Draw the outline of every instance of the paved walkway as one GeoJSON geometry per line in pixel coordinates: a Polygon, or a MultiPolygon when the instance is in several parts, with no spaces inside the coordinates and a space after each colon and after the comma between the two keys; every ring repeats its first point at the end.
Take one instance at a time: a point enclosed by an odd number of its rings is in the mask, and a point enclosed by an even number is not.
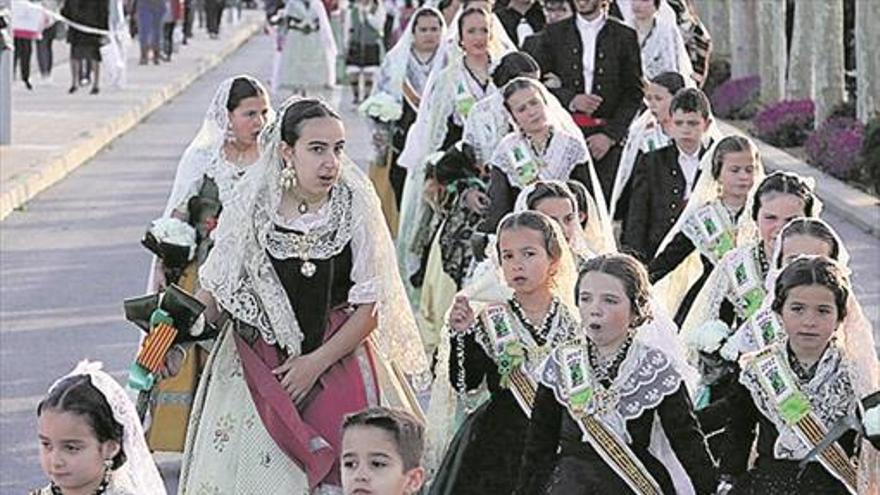
{"type": "Polygon", "coordinates": [[[72,95],[68,94],[69,77],[62,67],[55,66],[52,83],[36,84],[34,91],[27,91],[22,84],[14,84],[12,94],[12,144],[0,148],[0,219],[6,217],[13,209],[18,208],[40,191],[58,181],[188,86],[198,77],[217,64],[263,27],[263,11],[245,11],[242,21],[235,25],[225,25],[218,40],[211,40],[204,31],[198,31],[189,44],[174,55],[173,61],[156,66],[138,66],[139,50],[135,43],[128,52],[128,85],[123,89],[102,85],[100,95],[90,95],[87,87],[72,95]]]}

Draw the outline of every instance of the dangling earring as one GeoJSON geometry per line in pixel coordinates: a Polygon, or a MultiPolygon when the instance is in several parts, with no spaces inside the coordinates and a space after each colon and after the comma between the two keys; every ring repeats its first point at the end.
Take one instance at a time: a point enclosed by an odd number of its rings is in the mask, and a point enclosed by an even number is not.
{"type": "Polygon", "coordinates": [[[112,469],[114,462],[113,460],[108,458],[104,460],[103,464],[104,466],[104,474],[102,482],[98,489],[98,493],[102,493],[108,487],[111,480],[112,469]]]}
{"type": "Polygon", "coordinates": [[[225,136],[227,142],[233,143],[237,141],[231,122],[227,124],[225,136]]]}
{"type": "Polygon", "coordinates": [[[291,165],[282,160],[283,165],[282,169],[280,173],[280,186],[286,190],[291,189],[297,186],[297,179],[296,175],[295,168],[291,165]]]}

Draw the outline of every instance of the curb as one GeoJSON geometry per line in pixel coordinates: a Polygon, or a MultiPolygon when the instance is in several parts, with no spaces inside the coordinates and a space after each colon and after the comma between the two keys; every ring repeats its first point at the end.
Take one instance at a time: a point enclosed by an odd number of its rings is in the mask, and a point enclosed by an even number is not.
{"type": "Polygon", "coordinates": [[[94,131],[89,138],[75,140],[62,155],[53,157],[46,165],[36,170],[30,170],[11,180],[14,184],[4,184],[4,190],[0,196],[0,220],[4,219],[13,211],[41,192],[59,181],[71,172],[92,158],[114,140],[127,132],[160,107],[179,94],[204,74],[218,65],[253,36],[261,31],[263,26],[262,18],[255,17],[251,19],[243,18],[242,25],[222,48],[212,54],[202,57],[190,66],[192,70],[185,74],[183,78],[175,80],[157,91],[94,131]]]}
{"type": "Polygon", "coordinates": [[[880,199],[857,189],[813,167],[780,149],[767,144],[745,133],[740,129],[724,121],[716,120],[723,133],[743,135],[748,137],[756,143],[761,154],[762,159],[767,170],[779,170],[793,172],[806,177],[813,177],[816,181],[816,194],[823,203],[825,209],[841,217],[875,238],[880,238],[880,199]]]}

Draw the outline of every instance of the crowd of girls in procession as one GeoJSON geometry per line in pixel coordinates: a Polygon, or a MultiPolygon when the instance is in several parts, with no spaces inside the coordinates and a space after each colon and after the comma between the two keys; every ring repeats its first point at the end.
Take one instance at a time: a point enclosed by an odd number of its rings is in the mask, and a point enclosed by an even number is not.
{"type": "Polygon", "coordinates": [[[147,330],[127,384],[140,392],[138,403],[97,363],[85,361],[51,387],[37,410],[42,465],[51,484],[33,493],[156,495],[166,491],[151,452],[182,452],[178,493],[443,494],[876,494],[880,488],[880,379],[873,330],[850,283],[849,252],[833,228],[820,219],[822,206],[810,178],[764,170],[758,147],[746,137],[720,133],[700,84],[708,55],[702,26],[685,0],[492,2],[468,0],[421,6],[364,0],[350,4],[346,57],[354,105],[371,126],[375,155],[371,164],[354,164],[347,154],[347,122],[320,97],[303,96],[334,80],[336,49],[322,2],[293,0],[280,9],[284,57],[276,67],[273,92],[246,74],[230,78],[218,87],[198,133],[180,160],[164,214],[152,223],[143,243],[156,254],[145,298],[126,302],[126,313],[147,330]]]}

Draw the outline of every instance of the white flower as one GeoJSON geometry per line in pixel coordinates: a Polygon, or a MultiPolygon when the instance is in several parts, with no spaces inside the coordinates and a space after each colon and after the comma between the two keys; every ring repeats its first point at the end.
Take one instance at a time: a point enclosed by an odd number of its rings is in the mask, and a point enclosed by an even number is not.
{"type": "Polygon", "coordinates": [[[371,118],[375,118],[383,122],[392,122],[400,119],[403,113],[403,109],[402,104],[389,94],[384,92],[379,92],[366,99],[359,107],[359,112],[364,115],[371,118]]]}
{"type": "Polygon", "coordinates": [[[155,237],[158,242],[183,246],[191,247],[191,256],[196,244],[196,231],[191,225],[176,218],[166,217],[154,220],[151,224],[149,231],[155,237]]]}
{"type": "Polygon", "coordinates": [[[880,435],[880,404],[866,410],[863,417],[863,422],[865,429],[866,436],[872,437],[880,435]]]}
{"type": "Polygon", "coordinates": [[[721,345],[728,336],[730,332],[729,326],[721,320],[710,320],[694,330],[687,338],[686,344],[690,347],[698,351],[709,353],[715,352],[721,345]]]}

